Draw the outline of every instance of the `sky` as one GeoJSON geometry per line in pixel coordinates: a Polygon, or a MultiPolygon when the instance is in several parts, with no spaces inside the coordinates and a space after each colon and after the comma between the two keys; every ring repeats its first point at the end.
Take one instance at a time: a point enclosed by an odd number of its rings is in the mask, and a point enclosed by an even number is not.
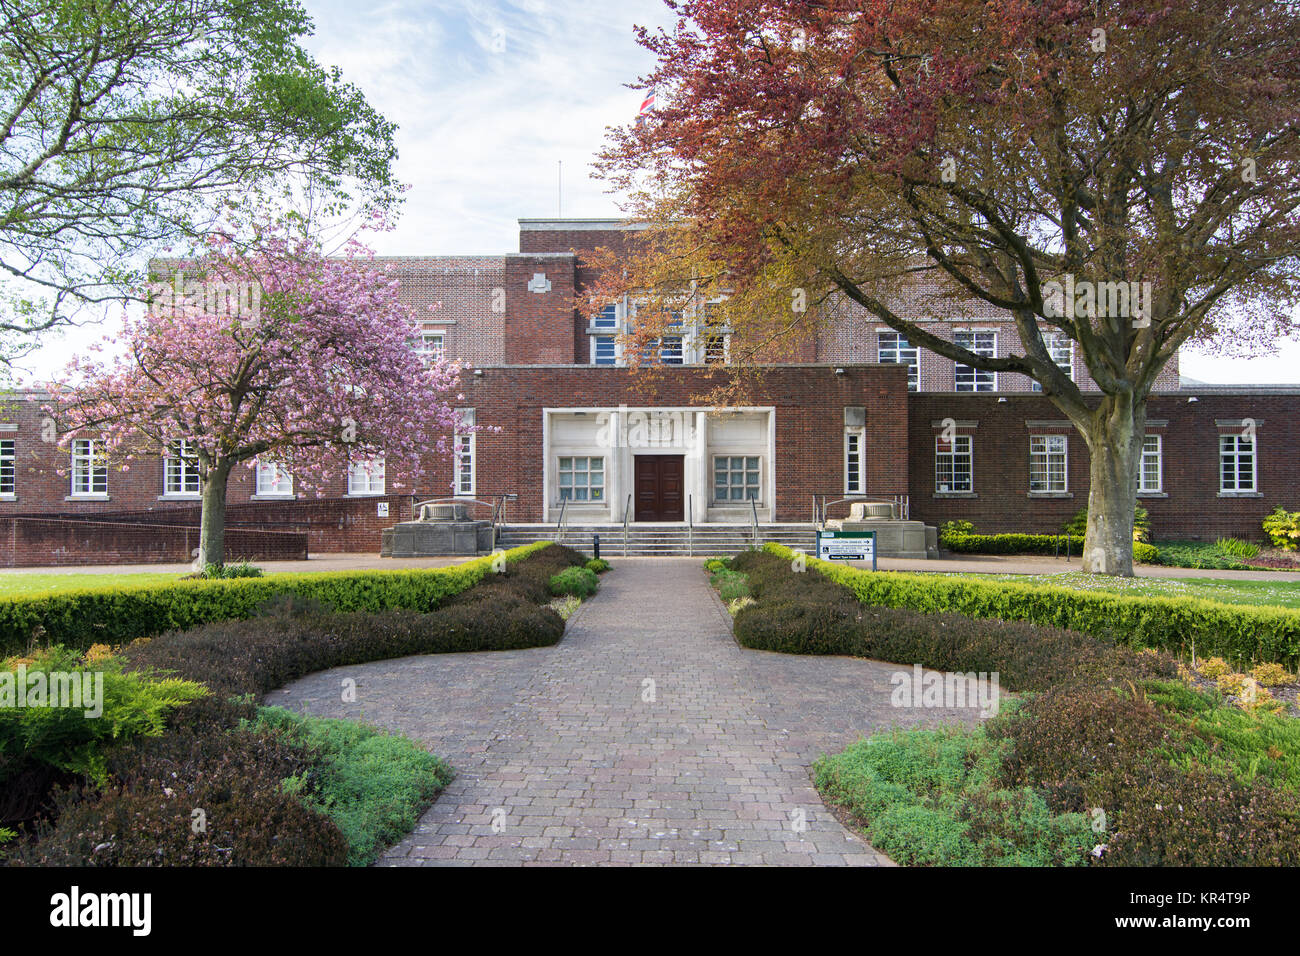
{"type": "MultiPolygon", "coordinates": [[[[619,216],[617,203],[591,175],[591,163],[609,128],[633,121],[643,94],[625,86],[652,69],[652,57],[635,42],[634,25],[668,26],[672,17],[659,0],[394,0],[301,0],[317,27],[305,44],[322,65],[337,65],[379,111],[399,125],[397,177],[410,186],[396,230],[371,240],[378,252],[391,255],[496,254],[518,250],[517,219],[554,217],[601,218],[619,216]]],[[[1286,342],[1275,355],[1245,360],[1184,353],[1181,370],[1185,376],[1211,383],[1300,383],[1300,343],[1286,342]]],[[[79,346],[118,326],[115,318],[105,326],[84,326],[52,339],[28,363],[38,375],[61,367],[79,346]]]]}

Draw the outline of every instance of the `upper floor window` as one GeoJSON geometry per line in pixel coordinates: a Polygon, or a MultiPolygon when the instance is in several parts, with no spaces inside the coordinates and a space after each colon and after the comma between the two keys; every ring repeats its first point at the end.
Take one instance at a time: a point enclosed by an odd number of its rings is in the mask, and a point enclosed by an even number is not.
{"type": "Polygon", "coordinates": [[[611,335],[600,335],[591,337],[591,361],[593,365],[610,366],[618,365],[618,352],[616,336],[611,335]]]}
{"type": "Polygon", "coordinates": [[[941,493],[969,493],[973,491],[973,472],[972,439],[970,435],[954,435],[950,440],[941,436],[936,437],[935,454],[935,491],[941,493]]]}
{"type": "Polygon", "coordinates": [[[16,444],[14,439],[1,439],[0,444],[0,497],[13,497],[16,493],[16,444]]]}
{"type": "MultiPolygon", "coordinates": [[[[996,373],[977,369],[961,363],[955,363],[955,389],[959,392],[980,392],[996,390],[996,373]]],[[[995,331],[960,331],[955,333],[954,343],[977,355],[991,357],[997,357],[997,336],[995,331]]]]}
{"type": "Polygon", "coordinates": [[[1064,493],[1068,491],[1068,437],[1064,435],[1035,435],[1030,437],[1030,493],[1064,493]]]}
{"type": "Polygon", "coordinates": [[[102,441],[97,439],[76,439],[72,442],[71,451],[72,476],[71,481],[71,495],[75,497],[107,497],[107,464],[102,441]]]}
{"type": "Polygon", "coordinates": [[[1251,434],[1229,434],[1220,436],[1220,491],[1226,493],[1254,493],[1257,489],[1257,457],[1255,443],[1251,434]]]}
{"type": "Polygon", "coordinates": [[[703,360],[705,364],[717,364],[724,365],[729,362],[729,343],[730,336],[726,334],[709,334],[706,338],[703,353],[703,360]]]}
{"type": "Polygon", "coordinates": [[[188,440],[183,440],[171,446],[170,453],[164,460],[164,496],[197,497],[200,491],[199,460],[188,440]]]}
{"type": "Polygon", "coordinates": [[[256,492],[257,496],[276,497],[293,497],[293,480],[291,475],[283,466],[276,462],[259,460],[256,469],[256,492]]]}
{"type": "Polygon", "coordinates": [[[878,362],[885,364],[906,364],[908,368],[908,391],[917,391],[919,386],[919,353],[917,347],[911,345],[905,336],[895,331],[880,331],[878,335],[878,362]]]}
{"type": "Polygon", "coordinates": [[[667,365],[684,365],[683,337],[679,336],[666,336],[659,341],[659,358],[661,363],[667,365]]]}
{"type": "Polygon", "coordinates": [[[610,304],[605,306],[591,318],[591,327],[599,329],[616,329],[618,325],[617,318],[617,304],[610,304]]]}
{"type": "Polygon", "coordinates": [[[348,466],[348,495],[381,495],[385,493],[385,461],[383,457],[362,461],[350,462],[348,466]]]}
{"type": "Polygon", "coordinates": [[[1144,439],[1138,476],[1138,492],[1159,493],[1162,489],[1162,438],[1158,435],[1146,435],[1144,439]]]}
{"type": "Polygon", "coordinates": [[[446,332],[442,330],[426,330],[421,330],[417,347],[417,352],[424,361],[435,361],[444,357],[446,332]]]}
{"type": "MultiPolygon", "coordinates": [[[[1074,381],[1074,342],[1063,332],[1059,330],[1045,330],[1042,334],[1044,344],[1052,360],[1070,380],[1074,381]]],[[[1038,381],[1032,381],[1032,391],[1042,391],[1042,386],[1038,381]]]]}

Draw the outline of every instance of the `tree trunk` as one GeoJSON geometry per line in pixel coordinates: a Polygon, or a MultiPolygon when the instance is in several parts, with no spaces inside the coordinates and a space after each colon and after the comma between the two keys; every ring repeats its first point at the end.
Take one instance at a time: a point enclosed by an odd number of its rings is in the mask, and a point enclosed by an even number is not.
{"type": "Polygon", "coordinates": [[[234,462],[222,459],[208,469],[203,479],[199,553],[195,566],[200,569],[209,565],[224,565],[224,537],[226,518],[226,501],[228,477],[234,462]]]}
{"type": "Polygon", "coordinates": [[[1125,576],[1133,576],[1132,547],[1138,471],[1145,434],[1145,400],[1135,400],[1129,395],[1111,395],[1105,397],[1096,412],[1085,436],[1090,452],[1090,485],[1086,534],[1083,553],[1083,570],[1094,573],[1125,576]]]}

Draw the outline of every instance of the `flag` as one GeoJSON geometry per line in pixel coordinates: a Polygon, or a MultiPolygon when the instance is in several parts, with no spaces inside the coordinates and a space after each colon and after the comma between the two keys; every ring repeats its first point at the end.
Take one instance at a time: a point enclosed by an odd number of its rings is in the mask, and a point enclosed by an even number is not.
{"type": "Polygon", "coordinates": [[[647,94],[643,100],[637,115],[636,122],[639,127],[643,123],[653,109],[655,104],[655,92],[652,88],[647,94]]]}

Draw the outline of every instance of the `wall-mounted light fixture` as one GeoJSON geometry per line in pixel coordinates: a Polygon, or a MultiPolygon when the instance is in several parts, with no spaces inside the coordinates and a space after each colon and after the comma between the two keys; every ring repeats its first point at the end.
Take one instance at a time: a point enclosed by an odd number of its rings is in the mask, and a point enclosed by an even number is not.
{"type": "Polygon", "coordinates": [[[1007,403],[1008,401],[1007,397],[1003,396],[997,399],[998,404],[999,403],[1007,403]]]}
{"type": "Polygon", "coordinates": [[[838,367],[834,369],[834,374],[838,376],[842,376],[846,374],[845,369],[838,367]]]}
{"type": "Polygon", "coordinates": [[[1187,403],[1194,403],[1198,402],[1198,398],[1194,396],[1187,398],[1187,403]]]}

